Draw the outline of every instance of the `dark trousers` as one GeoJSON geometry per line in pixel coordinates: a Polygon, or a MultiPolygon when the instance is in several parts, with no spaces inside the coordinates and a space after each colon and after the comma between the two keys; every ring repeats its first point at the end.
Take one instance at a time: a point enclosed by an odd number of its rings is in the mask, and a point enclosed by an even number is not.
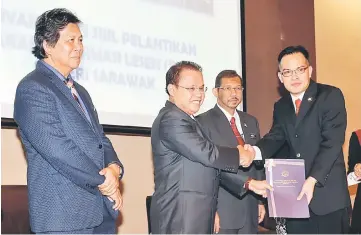
{"type": "Polygon", "coordinates": [[[220,234],[257,234],[258,232],[258,221],[252,221],[250,215],[244,215],[247,216],[246,219],[244,226],[241,228],[230,229],[224,228],[221,227],[219,233],[220,234]]]}
{"type": "Polygon", "coordinates": [[[316,215],[310,211],[310,219],[287,219],[286,223],[287,233],[292,234],[347,234],[349,231],[349,226],[350,220],[348,211],[348,207],[325,215],[316,215]]]}
{"type": "Polygon", "coordinates": [[[361,234],[361,183],[358,187],[358,192],[357,192],[352,213],[352,218],[351,229],[350,233],[357,234],[361,234]]]}
{"type": "Polygon", "coordinates": [[[245,227],[238,229],[224,229],[220,228],[219,234],[257,234],[258,232],[258,227],[254,228],[254,226],[252,227],[245,227]]]}

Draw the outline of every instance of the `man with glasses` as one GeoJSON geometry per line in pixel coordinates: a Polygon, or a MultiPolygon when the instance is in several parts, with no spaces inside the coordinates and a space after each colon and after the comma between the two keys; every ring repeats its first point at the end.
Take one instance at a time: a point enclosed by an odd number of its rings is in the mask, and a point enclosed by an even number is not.
{"type": "MultiPolygon", "coordinates": [[[[312,67],[309,63],[309,53],[303,46],[290,46],[281,51],[278,57],[279,67],[278,77],[289,93],[284,96],[274,104],[273,124],[271,130],[256,145],[254,149],[258,159],[261,154],[265,158],[270,158],[286,141],[290,150],[289,159],[304,159],[305,163],[306,179],[298,198],[306,197],[309,203],[310,219],[286,219],[287,232],[300,234],[315,233],[348,233],[349,219],[348,209],[350,205],[350,198],[348,190],[342,146],[344,142],[346,125],[346,113],[344,97],[340,89],[329,85],[320,84],[311,80],[312,67]]],[[[247,149],[252,147],[245,145],[247,149]]]]}
{"type": "MultiPolygon", "coordinates": [[[[212,232],[218,192],[220,170],[236,173],[239,166],[249,167],[253,160],[252,154],[244,150],[243,146],[223,147],[213,144],[194,117],[202,105],[207,88],[204,85],[201,67],[195,63],[187,61],[181,61],[170,67],[166,75],[166,89],[169,99],[159,113],[152,126],[151,139],[154,167],[155,190],[151,205],[151,226],[153,234],[188,233],[199,233],[208,234],[212,232]]],[[[266,188],[271,189],[269,185],[265,185],[266,187],[256,192],[266,195],[266,188]]],[[[235,187],[236,193],[242,193],[245,189],[241,186],[235,187]]]]}
{"type": "MultiPolygon", "coordinates": [[[[247,143],[253,145],[260,139],[260,133],[257,119],[249,114],[237,110],[237,108],[243,100],[243,93],[242,78],[233,70],[223,70],[217,75],[213,92],[214,96],[218,98],[215,107],[196,117],[201,124],[208,136],[210,136],[213,142],[219,145],[233,147],[247,143]]],[[[240,183],[249,184],[249,188],[260,187],[265,183],[262,162],[256,161],[247,168],[240,167],[236,174],[224,172],[221,173],[220,189],[218,195],[217,212],[215,222],[215,232],[223,234],[256,234],[258,231],[258,223],[262,222],[265,214],[265,208],[258,195],[256,195],[251,191],[247,191],[242,195],[236,195],[230,192],[227,183],[222,180],[226,177],[232,178],[240,183]]]]}

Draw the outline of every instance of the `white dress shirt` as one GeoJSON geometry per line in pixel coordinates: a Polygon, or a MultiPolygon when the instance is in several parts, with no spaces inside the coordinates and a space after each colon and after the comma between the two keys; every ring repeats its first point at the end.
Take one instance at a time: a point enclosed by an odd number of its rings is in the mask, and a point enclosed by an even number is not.
{"type": "Polygon", "coordinates": [[[231,125],[230,122],[232,117],[236,118],[235,119],[235,123],[239,133],[240,133],[243,139],[244,139],[244,136],[241,123],[239,115],[237,111],[235,111],[233,116],[230,114],[217,103],[217,105],[220,109],[225,115],[227,118],[230,125],[231,125]]]}
{"type": "Polygon", "coordinates": [[[298,96],[297,97],[291,94],[292,102],[296,113],[296,107],[295,100],[300,99],[302,103],[302,101],[303,97],[305,93],[306,92],[303,92],[298,96]]]}
{"type": "MultiPolygon", "coordinates": [[[[230,114],[225,110],[217,103],[217,105],[220,109],[225,115],[230,123],[231,118],[234,117],[235,119],[236,126],[244,141],[246,141],[245,140],[241,124],[240,118],[237,111],[236,110],[233,116],[230,114]]],[[[254,161],[255,160],[262,160],[262,155],[260,150],[257,146],[253,146],[255,150],[256,154],[254,161]]]]}

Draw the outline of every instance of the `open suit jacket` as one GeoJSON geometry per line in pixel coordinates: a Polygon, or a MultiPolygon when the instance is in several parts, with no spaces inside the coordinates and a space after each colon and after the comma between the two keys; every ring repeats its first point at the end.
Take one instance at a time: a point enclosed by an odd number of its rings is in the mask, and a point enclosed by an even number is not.
{"type": "Polygon", "coordinates": [[[99,171],[110,163],[114,162],[121,165],[111,143],[104,133],[98,119],[97,113],[88,93],[82,86],[74,81],[74,85],[79,95],[82,99],[90,116],[90,123],[73,97],[69,89],[60,78],[40,61],[37,62],[36,69],[27,75],[19,84],[17,88],[14,109],[14,118],[18,125],[21,139],[25,149],[28,166],[27,177],[30,220],[32,232],[61,231],[69,231],[95,227],[103,222],[103,204],[105,204],[113,218],[118,217],[118,212],[112,209],[112,204],[106,197],[102,196],[97,186],[104,182],[104,176],[99,175],[99,171]]]}
{"type": "MultiPolygon", "coordinates": [[[[247,233],[257,233],[258,219],[258,206],[260,198],[250,191],[243,195],[234,195],[227,187],[227,183],[222,180],[223,176],[233,177],[236,181],[240,182],[238,186],[242,188],[248,177],[259,180],[264,179],[264,173],[261,165],[256,167],[253,163],[250,168],[239,168],[237,174],[233,174],[225,172],[221,172],[221,187],[218,194],[218,203],[217,208],[220,218],[220,227],[223,229],[237,229],[244,228],[247,233]]],[[[216,104],[215,107],[204,113],[197,116],[197,120],[200,122],[206,133],[215,144],[223,146],[236,147],[238,143],[227,118],[225,115],[216,104]]],[[[260,133],[257,119],[250,115],[241,111],[237,111],[240,118],[245,143],[252,145],[255,145],[260,138],[260,133]]]]}
{"type": "Polygon", "coordinates": [[[273,124],[270,132],[263,137],[257,144],[261,151],[263,157],[267,158],[273,155],[286,140],[290,149],[289,159],[305,159],[305,170],[306,178],[312,176],[318,181],[315,187],[313,198],[309,206],[312,211],[317,215],[324,215],[350,206],[350,198],[346,178],[345,164],[343,155],[342,146],[344,142],[346,125],[346,114],[344,98],[342,92],[337,88],[332,86],[316,83],[312,81],[304,94],[298,115],[296,117],[294,107],[291,96],[287,94],[274,104],[274,109],[273,124]]]}
{"type": "MultiPolygon", "coordinates": [[[[349,147],[348,168],[348,174],[354,171],[354,168],[357,163],[361,163],[361,129],[357,131],[352,133],[350,140],[349,147]]],[[[360,225],[361,217],[361,187],[359,183],[358,187],[355,200],[354,202],[354,206],[352,216],[352,222],[351,226],[353,231],[356,232],[361,233],[361,223],[360,225]]]]}
{"type": "Polygon", "coordinates": [[[214,216],[216,209],[216,202],[219,184],[219,169],[236,173],[239,165],[239,153],[236,148],[220,147],[213,144],[204,132],[198,122],[181,110],[171,102],[167,101],[164,108],[161,109],[152,126],[151,139],[154,167],[155,191],[152,199],[151,208],[151,221],[152,233],[156,234],[173,233],[199,233],[208,234],[212,232],[212,228],[214,224],[214,216]]]}

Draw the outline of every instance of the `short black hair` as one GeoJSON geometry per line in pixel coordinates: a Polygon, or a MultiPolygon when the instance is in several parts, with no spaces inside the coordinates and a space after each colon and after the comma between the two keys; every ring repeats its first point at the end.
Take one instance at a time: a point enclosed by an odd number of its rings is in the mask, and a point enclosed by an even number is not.
{"type": "Polygon", "coordinates": [[[59,32],[65,28],[68,24],[72,23],[77,24],[82,22],[72,13],[68,10],[64,8],[54,8],[56,9],[49,10],[45,12],[38,17],[36,21],[34,40],[35,45],[32,50],[33,55],[39,59],[48,58],[43,47],[43,42],[45,41],[51,46],[55,46],[60,36],[59,32]]]}
{"type": "Polygon", "coordinates": [[[220,72],[217,76],[215,82],[215,88],[217,88],[221,86],[222,80],[224,78],[238,77],[240,80],[242,86],[243,82],[243,81],[240,75],[234,70],[224,70],[220,72]]]}
{"type": "Polygon", "coordinates": [[[167,88],[169,84],[171,84],[178,85],[179,79],[179,75],[183,69],[188,69],[197,71],[202,72],[202,67],[196,63],[195,62],[187,61],[180,61],[173,65],[169,68],[166,74],[166,93],[169,95],[168,89],[167,88]]]}
{"type": "Polygon", "coordinates": [[[297,45],[299,46],[290,46],[283,49],[279,54],[278,59],[278,61],[279,65],[281,61],[284,56],[297,53],[302,53],[308,62],[309,62],[309,53],[306,48],[301,45],[297,45]]]}

